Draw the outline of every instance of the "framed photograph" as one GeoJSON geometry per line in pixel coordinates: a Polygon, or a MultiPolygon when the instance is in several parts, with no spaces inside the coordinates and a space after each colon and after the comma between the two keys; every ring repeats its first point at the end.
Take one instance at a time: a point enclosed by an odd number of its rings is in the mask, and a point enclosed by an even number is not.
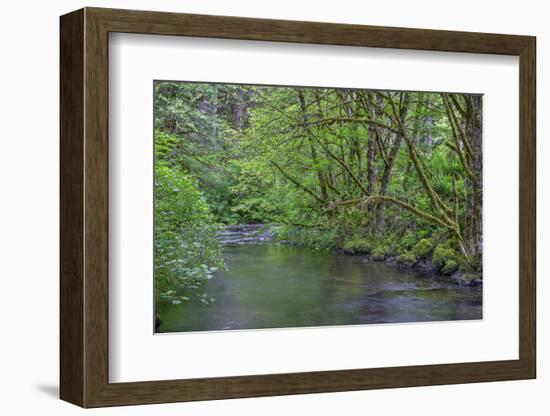
{"type": "Polygon", "coordinates": [[[535,288],[535,159],[535,37],[91,8],[61,16],[61,305],[61,399],[85,407],[92,407],[525,379],[536,377],[535,288]]]}

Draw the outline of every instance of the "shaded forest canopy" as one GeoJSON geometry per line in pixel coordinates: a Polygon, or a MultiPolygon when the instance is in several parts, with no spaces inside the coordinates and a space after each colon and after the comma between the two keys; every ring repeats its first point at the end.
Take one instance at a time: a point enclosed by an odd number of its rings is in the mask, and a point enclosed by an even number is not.
{"type": "Polygon", "coordinates": [[[396,258],[399,263],[413,265],[419,261],[429,261],[438,272],[449,274],[456,272],[481,274],[482,244],[482,95],[323,88],[287,87],[157,81],[154,85],[155,165],[155,275],[157,299],[178,302],[188,299],[189,293],[200,293],[200,287],[219,267],[224,267],[221,248],[216,236],[224,224],[269,223],[277,238],[314,249],[343,250],[348,253],[367,253],[374,260],[396,258]]]}

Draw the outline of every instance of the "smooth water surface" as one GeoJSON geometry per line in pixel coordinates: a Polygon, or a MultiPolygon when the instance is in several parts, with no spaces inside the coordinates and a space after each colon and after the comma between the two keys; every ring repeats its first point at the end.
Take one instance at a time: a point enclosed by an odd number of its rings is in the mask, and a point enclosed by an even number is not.
{"type": "Polygon", "coordinates": [[[216,299],[211,305],[205,305],[197,298],[179,305],[169,305],[160,310],[162,322],[159,332],[170,332],[339,325],[383,323],[482,319],[482,289],[459,287],[449,279],[420,274],[383,263],[365,262],[365,257],[328,253],[320,253],[297,247],[272,243],[229,245],[224,247],[224,257],[228,270],[217,272],[207,285],[208,296],[216,299]]]}

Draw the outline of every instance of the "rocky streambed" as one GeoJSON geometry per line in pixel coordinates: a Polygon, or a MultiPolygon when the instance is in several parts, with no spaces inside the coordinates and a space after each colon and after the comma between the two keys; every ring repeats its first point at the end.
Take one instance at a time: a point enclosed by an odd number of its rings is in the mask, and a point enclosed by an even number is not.
{"type": "Polygon", "coordinates": [[[222,245],[233,245],[256,244],[265,244],[271,242],[273,239],[273,235],[270,231],[268,226],[264,224],[239,224],[237,225],[229,225],[223,231],[218,234],[218,238],[222,245]]]}

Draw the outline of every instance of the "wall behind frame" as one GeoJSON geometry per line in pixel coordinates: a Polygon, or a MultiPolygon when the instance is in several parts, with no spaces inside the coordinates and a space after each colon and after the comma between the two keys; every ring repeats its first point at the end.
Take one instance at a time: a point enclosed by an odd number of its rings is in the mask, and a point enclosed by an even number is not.
{"type": "Polygon", "coordinates": [[[538,380],[299,396],[90,410],[87,414],[118,415],[218,415],[278,415],[286,413],[333,415],[344,411],[348,414],[363,414],[367,410],[383,414],[440,415],[442,411],[449,415],[516,414],[545,415],[548,407],[547,392],[550,387],[550,362],[544,356],[549,330],[543,331],[547,309],[542,305],[550,299],[543,277],[550,264],[544,257],[543,247],[550,242],[550,223],[542,218],[542,212],[550,210],[550,200],[542,185],[550,180],[549,169],[542,166],[550,158],[550,146],[543,141],[542,115],[550,98],[547,58],[550,54],[550,34],[543,2],[532,0],[517,2],[463,0],[442,6],[440,2],[395,0],[391,3],[377,2],[306,0],[300,2],[285,0],[258,2],[243,0],[223,2],[212,0],[159,0],[81,1],[55,0],[47,2],[24,1],[5,4],[0,15],[3,57],[0,69],[2,83],[0,104],[2,148],[0,155],[2,198],[0,221],[0,313],[3,331],[0,346],[1,387],[4,393],[0,408],[6,414],[42,413],[60,415],[74,415],[84,411],[57,399],[58,392],[58,159],[59,15],[84,6],[110,7],[287,19],[536,35],[538,39],[538,210],[538,295],[539,363],[538,380]]]}

